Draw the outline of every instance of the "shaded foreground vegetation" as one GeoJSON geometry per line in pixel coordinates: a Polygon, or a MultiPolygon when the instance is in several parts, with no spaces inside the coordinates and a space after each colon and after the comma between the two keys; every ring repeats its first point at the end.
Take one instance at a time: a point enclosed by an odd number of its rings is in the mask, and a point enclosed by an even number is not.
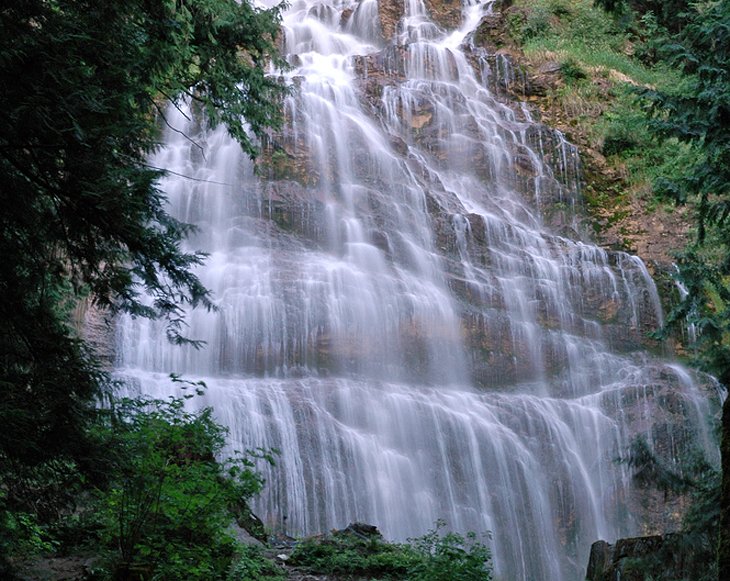
{"type": "MultiPolygon", "coordinates": [[[[47,573],[37,555],[86,555],[86,562],[72,574],[83,579],[124,581],[155,579],[250,581],[287,578],[287,568],[330,576],[334,579],[407,579],[415,581],[491,580],[490,551],[474,534],[463,536],[443,530],[444,522],[422,537],[400,544],[386,543],[374,527],[357,525],[329,535],[288,544],[286,567],[272,559],[273,554],[261,545],[242,545],[236,538],[236,526],[256,531],[256,521],[247,504],[264,484],[256,469],[256,462],[274,462],[273,453],[263,450],[250,450],[219,460],[225,441],[226,430],[214,421],[211,408],[194,414],[185,411],[185,401],[191,395],[166,401],[146,399],[123,399],[101,414],[93,433],[98,446],[107,451],[104,485],[91,488],[82,478],[64,482],[68,499],[51,523],[41,523],[33,513],[11,513],[12,520],[5,520],[0,546],[13,560],[5,563],[4,578],[33,578],[47,573]]],[[[199,392],[204,386],[195,384],[184,386],[199,392]]]]}
{"type": "Polygon", "coordinates": [[[466,581],[488,581],[492,579],[489,548],[472,532],[465,536],[452,532],[443,532],[446,523],[438,521],[435,528],[421,537],[409,540],[408,544],[392,544],[384,542],[377,531],[363,534],[352,526],[328,537],[304,540],[295,547],[290,559],[291,564],[316,573],[334,575],[341,578],[400,579],[415,581],[450,581],[456,579],[466,581]]]}
{"type": "Polygon", "coordinates": [[[99,413],[92,435],[97,446],[106,451],[102,483],[92,486],[70,466],[54,466],[59,474],[66,472],[65,499],[59,499],[55,518],[41,521],[43,515],[17,512],[9,513],[16,521],[6,520],[1,540],[5,555],[12,555],[12,561],[5,564],[4,578],[14,578],[14,569],[33,569],[33,563],[26,564],[22,561],[37,552],[91,556],[83,574],[89,579],[225,579],[239,548],[228,529],[236,518],[243,522],[250,515],[246,502],[264,484],[254,468],[254,460],[272,461],[271,456],[263,451],[248,451],[221,462],[216,460],[224,444],[225,430],[214,422],[210,408],[194,415],[184,411],[184,399],[158,400],[124,400],[99,413]]]}
{"type": "MultiPolygon", "coordinates": [[[[252,136],[277,123],[282,85],[265,73],[271,60],[277,58],[273,40],[279,26],[279,9],[261,11],[234,0],[122,0],[114,3],[88,0],[17,0],[0,6],[0,207],[0,388],[0,576],[10,578],[14,562],[25,554],[53,549],[59,541],[54,529],[74,529],[74,498],[106,493],[125,505],[128,495],[113,493],[134,457],[112,457],[109,438],[131,445],[130,419],[112,418],[98,406],[114,409],[112,382],[74,325],[72,313],[79,301],[88,300],[101,309],[166,320],[171,341],[186,342],[182,310],[188,305],[212,308],[208,292],[190,270],[205,257],[181,250],[181,242],[192,228],[167,215],[165,197],[156,185],[164,170],[148,166],[148,155],[159,146],[160,126],[167,123],[162,103],[191,99],[209,125],[224,123],[248,153],[254,154],[252,136]]],[[[211,434],[205,444],[215,449],[212,424],[203,422],[211,434]]],[[[165,423],[152,423],[160,429],[160,439],[167,433],[165,423]]],[[[136,535],[136,525],[121,535],[128,539],[136,535]]],[[[122,560],[131,558],[121,541],[122,560]]]]}

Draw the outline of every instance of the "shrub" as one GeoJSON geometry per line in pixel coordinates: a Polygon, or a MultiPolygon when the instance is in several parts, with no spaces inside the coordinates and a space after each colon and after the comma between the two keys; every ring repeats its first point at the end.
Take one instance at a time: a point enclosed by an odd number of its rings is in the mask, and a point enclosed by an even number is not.
{"type": "Polygon", "coordinates": [[[263,482],[253,465],[256,457],[272,462],[271,454],[251,451],[222,462],[216,460],[224,445],[226,430],[214,421],[211,409],[194,414],[184,410],[184,399],[171,398],[167,401],[145,399],[121,401],[109,414],[107,426],[109,450],[114,454],[115,469],[109,489],[102,496],[101,502],[106,518],[103,538],[118,549],[113,565],[116,579],[147,578],[201,580],[225,579],[239,546],[226,530],[234,517],[232,508],[243,504],[262,488],[263,482]]]}
{"type": "Polygon", "coordinates": [[[577,61],[571,58],[569,58],[560,64],[560,71],[564,79],[569,82],[581,80],[587,78],[587,74],[577,61]]]}
{"type": "Polygon", "coordinates": [[[487,581],[492,580],[491,554],[487,546],[479,542],[475,533],[468,533],[465,537],[454,532],[443,532],[444,522],[438,521],[435,528],[421,537],[411,539],[405,544],[385,543],[379,535],[363,538],[342,531],[323,539],[308,539],[299,543],[292,554],[290,562],[295,565],[305,567],[313,573],[345,576],[418,581],[487,581]]]}
{"type": "Polygon", "coordinates": [[[478,541],[476,533],[470,531],[465,537],[457,533],[451,532],[442,533],[441,529],[446,526],[444,521],[437,521],[436,528],[430,531],[421,537],[410,540],[412,547],[421,558],[420,562],[412,568],[408,578],[414,581],[487,581],[492,579],[491,563],[491,552],[486,545],[478,541]]]}
{"type": "Polygon", "coordinates": [[[246,546],[241,549],[237,560],[228,574],[227,581],[283,581],[287,578],[285,572],[270,559],[265,557],[261,549],[256,546],[246,546]]]}

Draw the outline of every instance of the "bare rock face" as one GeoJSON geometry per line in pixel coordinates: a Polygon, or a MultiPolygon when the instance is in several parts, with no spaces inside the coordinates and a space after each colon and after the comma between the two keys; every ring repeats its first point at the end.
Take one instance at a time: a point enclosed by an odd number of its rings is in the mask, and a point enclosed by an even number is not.
{"type": "Polygon", "coordinates": [[[34,581],[38,580],[49,581],[82,581],[93,578],[95,569],[99,568],[99,557],[92,554],[87,555],[74,555],[66,557],[42,557],[30,560],[27,562],[18,564],[18,577],[13,577],[27,581],[34,581]]]}
{"type": "Polygon", "coordinates": [[[381,97],[385,86],[403,82],[406,78],[405,64],[406,60],[405,47],[391,44],[383,50],[375,54],[354,56],[354,69],[357,76],[363,98],[374,110],[382,105],[381,97]]]}
{"type": "Polygon", "coordinates": [[[449,30],[457,28],[461,22],[462,8],[460,0],[423,0],[433,20],[444,29],[449,30]]]}
{"type": "Polygon", "coordinates": [[[492,52],[494,52],[508,43],[508,39],[504,23],[504,15],[502,12],[483,17],[474,34],[473,41],[475,46],[488,48],[492,52]]]}
{"type": "Polygon", "coordinates": [[[561,70],[561,65],[556,61],[547,61],[538,67],[529,77],[530,82],[526,92],[526,96],[531,97],[544,97],[552,90],[556,89],[559,85],[562,79],[561,70]]]}
{"type": "MultiPolygon", "coordinates": [[[[718,383],[709,376],[697,374],[693,377],[699,392],[697,398],[689,397],[681,385],[689,378],[675,373],[665,367],[649,366],[643,377],[633,381],[622,391],[602,393],[602,406],[609,416],[620,414],[625,423],[626,433],[642,438],[657,460],[667,466],[676,466],[679,459],[690,457],[707,446],[705,441],[712,436],[694,428],[700,415],[719,416],[721,405],[718,383]],[[704,412],[697,406],[700,397],[710,404],[704,412]]],[[[669,493],[658,489],[652,470],[638,466],[631,475],[634,485],[622,501],[638,527],[634,529],[644,535],[657,535],[667,531],[679,530],[691,499],[685,494],[669,493]]]]}
{"type": "Polygon", "coordinates": [[[404,0],[382,0],[378,2],[378,9],[383,38],[388,42],[392,40],[396,33],[398,24],[403,17],[405,12],[405,4],[404,0]]]}
{"type": "MultiPolygon", "coordinates": [[[[424,0],[425,5],[431,17],[436,24],[445,30],[454,30],[460,25],[462,17],[462,6],[460,0],[424,0]]],[[[405,14],[405,0],[380,0],[378,7],[382,34],[385,41],[390,42],[398,31],[398,25],[405,14]]]]}
{"type": "Polygon", "coordinates": [[[74,323],[81,337],[93,350],[99,361],[105,369],[109,369],[113,366],[115,359],[115,345],[114,328],[111,315],[88,300],[83,300],[77,306],[74,313],[74,323]]]}
{"type": "Polygon", "coordinates": [[[641,564],[642,560],[650,561],[652,578],[670,580],[690,579],[694,577],[690,566],[691,556],[675,549],[681,546],[678,542],[680,534],[669,534],[619,539],[612,545],[602,540],[594,543],[591,548],[586,577],[586,581],[644,581],[647,577],[646,565],[641,564]]]}

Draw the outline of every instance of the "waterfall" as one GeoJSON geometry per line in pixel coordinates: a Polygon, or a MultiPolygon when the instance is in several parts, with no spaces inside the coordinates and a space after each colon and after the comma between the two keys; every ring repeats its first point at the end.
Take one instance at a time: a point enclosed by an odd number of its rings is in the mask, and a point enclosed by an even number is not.
{"type": "Polygon", "coordinates": [[[169,345],[162,323],[128,317],[118,321],[117,372],[144,393],[164,397],[176,388],[165,379],[171,371],[208,384],[199,405],[211,405],[230,430],[230,449],[277,448],[281,452],[275,467],[262,467],[267,484],[254,509],[270,527],[295,535],[321,532],[359,520],[377,525],[388,538],[401,540],[423,534],[441,517],[456,531],[490,531],[496,572],[505,580],[581,580],[591,542],[642,532],[645,493],[635,488],[627,464],[616,463],[635,434],[644,434],[659,451],[675,458],[695,444],[713,452],[707,425],[712,406],[697,381],[682,367],[648,351],[646,333],[661,323],[661,307],[654,283],[639,258],[598,248],[582,233],[579,153],[562,135],[534,122],[527,109],[507,102],[502,87],[522,81],[508,60],[471,44],[477,26],[496,9],[492,1],[465,0],[451,27],[433,16],[438,0],[324,0],[294,0],[284,16],[282,42],[292,69],[283,73],[293,89],[285,104],[285,127],[271,136],[255,166],[221,128],[210,131],[192,116],[172,109],[168,121],[181,132],[169,131],[152,164],[173,171],[161,181],[175,217],[200,226],[187,244],[210,254],[197,273],[213,294],[217,312],[191,311],[189,335],[206,342],[204,350],[169,345]],[[379,26],[387,7],[395,15],[394,24],[379,26]]]}

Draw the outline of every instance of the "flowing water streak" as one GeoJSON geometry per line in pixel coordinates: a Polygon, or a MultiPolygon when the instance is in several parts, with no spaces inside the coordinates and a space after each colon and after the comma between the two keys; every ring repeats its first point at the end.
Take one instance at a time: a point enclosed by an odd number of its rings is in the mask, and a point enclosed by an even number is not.
{"type": "Polygon", "coordinates": [[[423,534],[440,517],[456,530],[492,531],[495,568],[507,580],[581,579],[591,541],[637,532],[629,470],[615,462],[637,429],[651,436],[656,393],[664,381],[683,404],[681,436],[712,447],[703,423],[710,410],[686,370],[656,361],[641,351],[642,334],[662,320],[654,283],[639,259],[571,239],[578,238],[579,164],[576,150],[559,134],[537,126],[523,110],[507,107],[496,92],[500,83],[516,79],[507,62],[469,47],[470,37],[494,3],[466,2],[458,29],[448,32],[431,19],[422,0],[408,0],[393,41],[384,43],[378,25],[378,5],[374,0],[294,1],[284,17],[284,44],[294,69],[286,74],[296,89],[286,105],[287,124],[274,136],[258,173],[221,129],[211,132],[178,114],[173,123],[205,148],[205,158],[192,143],[172,131],[154,164],[177,172],[163,181],[174,215],[201,227],[188,244],[211,254],[199,275],[214,295],[219,311],[190,314],[191,335],[208,343],[203,351],[169,346],[159,324],[125,318],[119,325],[119,371],[146,393],[163,396],[173,388],[163,379],[169,371],[205,380],[209,388],[200,405],[211,405],[231,431],[231,448],[260,446],[282,450],[276,468],[264,468],[268,484],[255,509],[269,524],[292,534],[316,533],[360,519],[378,525],[389,539],[423,534]],[[553,234],[547,210],[562,207],[562,235],[553,234]]]}

